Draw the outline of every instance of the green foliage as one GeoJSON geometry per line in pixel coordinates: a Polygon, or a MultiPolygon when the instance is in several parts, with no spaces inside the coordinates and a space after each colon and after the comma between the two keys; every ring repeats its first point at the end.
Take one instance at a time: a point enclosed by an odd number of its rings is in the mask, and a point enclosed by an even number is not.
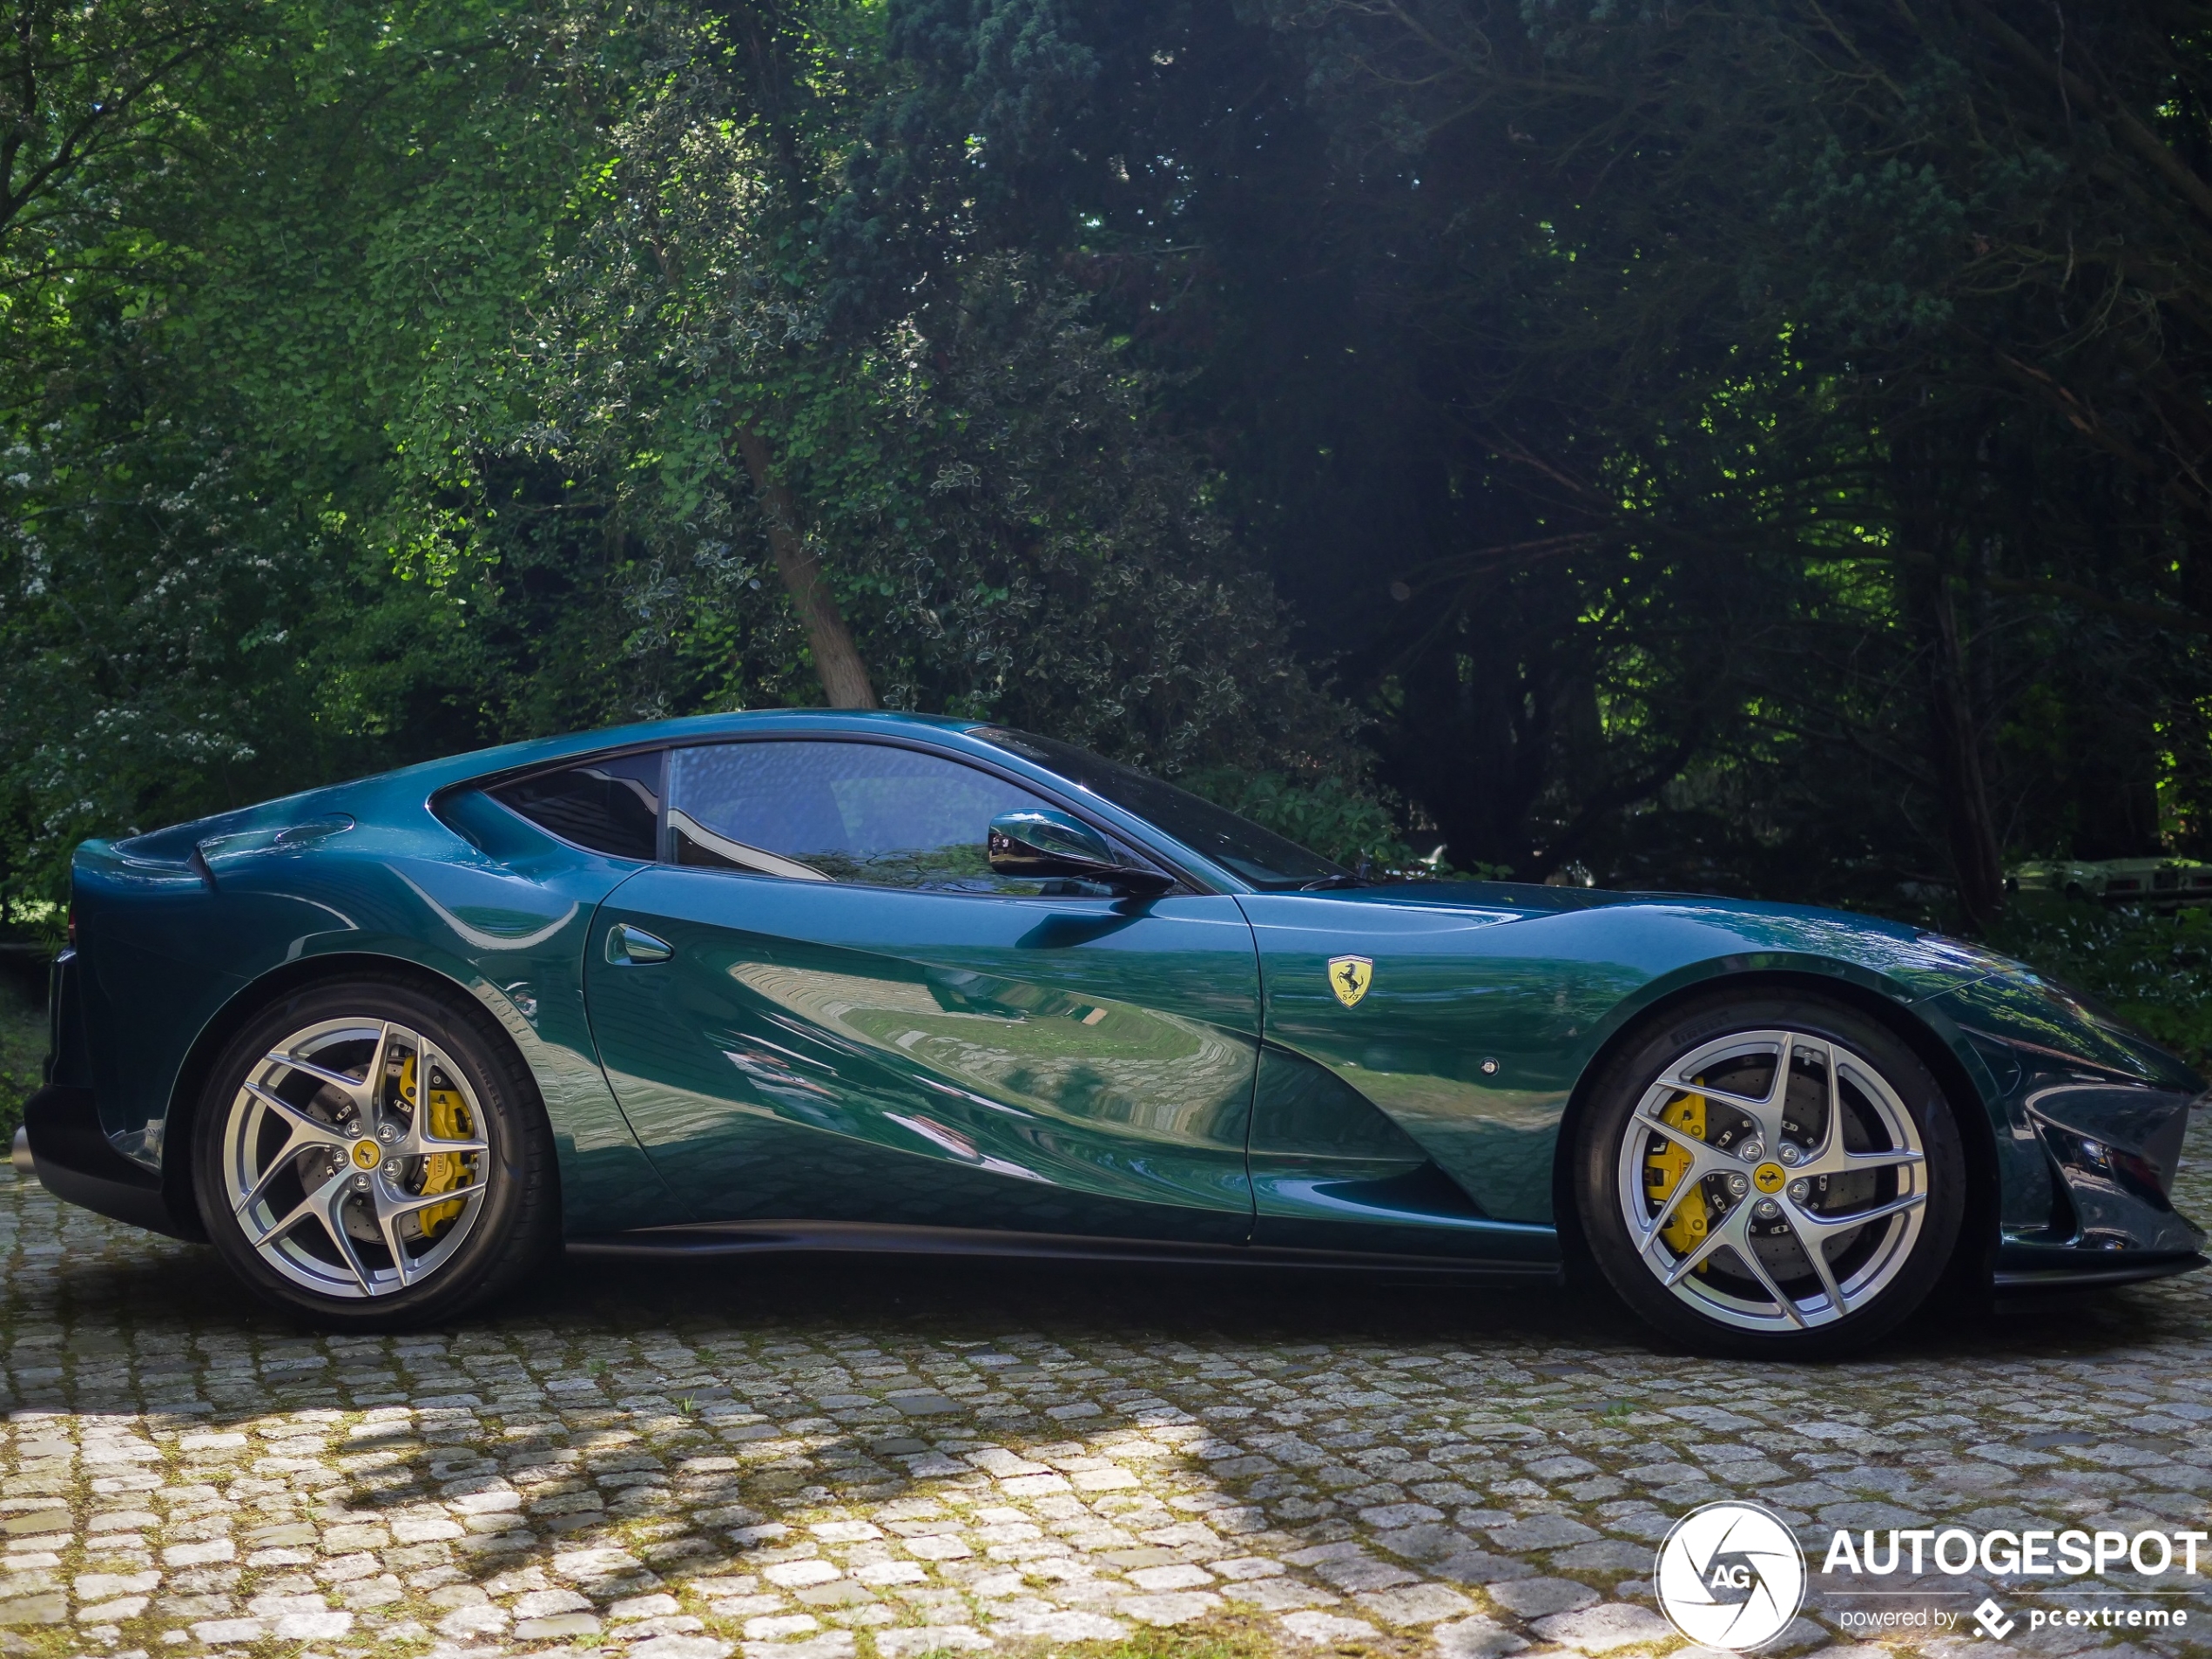
{"type": "MultiPolygon", "coordinates": [[[[1177,780],[1197,793],[1352,870],[1366,867],[1374,879],[1421,880],[1455,874],[1438,844],[1423,854],[1409,845],[1400,824],[1401,809],[1385,794],[1333,775],[1292,777],[1278,772],[1217,765],[1186,773],[1177,780]]],[[[1485,879],[1501,879],[1511,872],[1487,866],[1470,873],[1485,879]]]]}
{"type": "Polygon", "coordinates": [[[891,702],[1020,722],[1165,769],[1229,759],[1356,770],[1345,708],[1315,689],[1291,650],[1284,608],[1216,510],[1208,465],[1156,420],[1158,375],[1132,362],[1063,278],[998,255],[957,267],[938,303],[860,326],[834,320],[819,227],[886,74],[880,8],[833,0],[730,17],[711,8],[604,0],[355,6],[294,0],[226,11],[118,8],[95,25],[55,13],[57,63],[76,56],[127,79],[161,30],[196,31],[113,152],[168,164],[84,169],[78,199],[57,186],[36,246],[12,228],[0,269],[1,371],[0,900],[59,897],[70,846],[458,747],[638,717],[819,698],[804,637],[766,557],[767,499],[733,452],[738,431],[755,431],[891,702]]]}
{"type": "Polygon", "coordinates": [[[1471,0],[1282,0],[1230,12],[1164,1],[1087,8],[900,0],[890,33],[914,74],[856,165],[853,223],[903,228],[916,272],[976,246],[1049,246],[1096,284],[1147,360],[1183,374],[1175,412],[1223,458],[1223,499],[1367,712],[1387,779],[1441,828],[1457,858],[1805,897],[1948,879],[1986,921],[2007,852],[2065,845],[2132,851],[2208,822],[2206,599],[2204,496],[2153,434],[2202,428],[2212,306],[2133,252],[2151,223],[2178,270],[2205,270],[2206,37],[2179,14],[2134,3],[2067,10],[2059,58],[2040,49],[2051,18],[2022,0],[1917,9],[1732,1],[1671,10],[1549,0],[1505,9],[1471,0]],[[1692,774],[1745,799],[1728,820],[1667,799],[1692,774]]]}
{"type": "MultiPolygon", "coordinates": [[[[864,74],[808,82],[779,102],[782,122],[733,120],[750,94],[718,24],[664,19],[651,49],[658,73],[612,132],[607,169],[564,257],[549,271],[516,378],[518,426],[475,425],[468,445],[482,460],[473,512],[488,546],[533,509],[492,496],[496,455],[530,452],[568,480],[558,506],[590,509],[651,558],[669,648],[696,641],[702,627],[750,624],[759,647],[689,695],[738,703],[809,697],[773,586],[759,586],[768,505],[731,455],[737,431],[758,433],[773,449],[803,530],[830,572],[887,702],[1035,727],[1170,772],[1197,761],[1277,756],[1344,767],[1345,713],[1313,689],[1291,651],[1280,604],[1207,504],[1206,470],[1151,418],[1156,384],[1089,318],[1085,296],[1011,254],[950,262],[932,304],[864,326],[836,324],[819,245],[806,234],[846,140],[840,118],[864,74]]],[[[681,705],[663,688],[637,699],[641,711],[681,705]]]]}
{"type": "Polygon", "coordinates": [[[85,60],[127,84],[154,41],[198,30],[138,100],[132,166],[80,173],[78,209],[50,214],[33,242],[6,227],[10,307],[0,319],[0,898],[60,897],[69,846],[78,839],[187,818],[482,735],[475,721],[435,718],[434,683],[469,629],[466,588],[400,579],[389,546],[395,397],[452,342],[510,332],[518,218],[534,195],[544,206],[518,239],[532,253],[567,182],[563,145],[534,142],[546,123],[523,92],[559,65],[541,26],[491,5],[376,9],[304,4],[156,14],[150,6],[86,9],[127,36],[85,60]]]}
{"type": "Polygon", "coordinates": [[[2212,35],[2140,0],[2065,9],[2062,51],[2037,0],[1624,6],[1590,3],[961,0],[126,0],[17,6],[0,313],[0,901],[59,898],[71,844],[480,743],[648,715],[816,700],[821,682],[770,544],[785,529],[816,560],[884,699],[1047,731],[1187,779],[1339,857],[1412,872],[1440,841],[1455,867],[1893,905],[1901,886],[1950,887],[1970,926],[1993,921],[2007,856],[2212,850],[2212,35]]]}
{"type": "Polygon", "coordinates": [[[12,974],[0,974],[0,1144],[10,1143],[21,1123],[24,1102],[40,1086],[48,1045],[48,1028],[45,1013],[28,996],[12,974]]]}
{"type": "Polygon", "coordinates": [[[1401,838],[1393,815],[1379,799],[1334,779],[1299,782],[1275,771],[1250,772],[1232,767],[1208,767],[1184,774],[1178,781],[1198,794],[1351,869],[1366,863],[1404,866],[1413,857],[1401,838]]]}
{"type": "Polygon", "coordinates": [[[2090,996],[2203,1070],[2212,1071],[2212,908],[2198,907],[2161,912],[2025,895],[1990,940],[1999,948],[2090,996]]]}

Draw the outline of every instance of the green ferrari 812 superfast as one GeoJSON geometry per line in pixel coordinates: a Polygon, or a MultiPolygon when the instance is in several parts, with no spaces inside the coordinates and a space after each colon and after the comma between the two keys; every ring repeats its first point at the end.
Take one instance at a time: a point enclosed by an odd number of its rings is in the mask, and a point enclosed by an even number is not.
{"type": "Polygon", "coordinates": [[[59,1198],[212,1248],[260,1297],[324,1327],[378,1328],[452,1319],[558,1250],[732,1256],[805,1248],[1295,1265],[1602,1283],[1675,1340],[1798,1359],[1869,1342],[1938,1291],[2114,1285],[2200,1267],[2202,1235],[2168,1200],[2191,1103],[2204,1085],[2185,1065],[2047,979],[1969,944],[1863,915],[1682,894],[1600,892],[1492,882],[1374,883],[1157,779],[1046,738],[976,723],[894,714],[790,711],[710,716],[527,743],[419,765],[77,852],[69,947],[53,970],[53,1055],[16,1155],[59,1198]]]}

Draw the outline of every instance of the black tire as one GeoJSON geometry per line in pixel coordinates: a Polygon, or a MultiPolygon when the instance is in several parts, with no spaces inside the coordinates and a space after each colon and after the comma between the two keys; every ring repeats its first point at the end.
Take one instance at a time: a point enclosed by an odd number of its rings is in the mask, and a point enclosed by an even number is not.
{"type": "Polygon", "coordinates": [[[1632,1311],[1669,1337],[1700,1352],[1796,1360],[1829,1358],[1861,1349],[1891,1331],[1929,1298],[1955,1255],[1966,1204],[1966,1164],[1952,1104],[1932,1074],[1889,1028],[1845,1004],[1814,995],[1714,993],[1649,1023],[1616,1049],[1593,1083],[1571,1152],[1578,1214],[1593,1261],[1632,1311]],[[1758,1112],[1738,1111],[1718,1094],[1674,1086],[1676,1076],[1765,1093],[1758,1112]],[[1781,1124],[1776,1144],[1737,1163],[1767,1111],[1781,1124]],[[1791,1035],[1792,1074],[1776,1096],[1771,1058],[1782,1034],[1791,1035]],[[1838,1066],[1838,1129],[1827,1136],[1828,1065],[1838,1066]],[[1706,1145],[1714,1167],[1707,1177],[1691,1178],[1707,1155],[1688,1151],[1687,1137],[1706,1145]],[[1739,1238],[1756,1260],[1737,1254],[1721,1235],[1739,1238]],[[1854,1215],[1879,1217],[1853,1228],[1854,1215]],[[1824,1252],[1817,1268],[1807,1243],[1824,1252]]]}
{"type": "Polygon", "coordinates": [[[462,992],[435,993],[409,981],[365,976],[307,985],[277,1000],[250,1019],[222,1051],[198,1105],[192,1136],[194,1192],[212,1243],[230,1269],[264,1301],[301,1321],[334,1331],[401,1330],[447,1322],[500,1293],[547,1258],[559,1239],[557,1170],[552,1138],[533,1076],[491,1016],[462,992]],[[304,1060],[320,1054],[335,1078],[362,1072],[355,1089],[388,1089],[364,1107],[303,1068],[273,1063],[287,1039],[327,1028],[322,1050],[303,1046],[286,1050],[304,1060]],[[409,1126],[431,1135],[434,1113],[442,1113],[450,1140],[435,1140],[409,1158],[409,1126]],[[306,1218],[255,1244],[247,1228],[288,1211],[306,1218]],[[381,1220],[386,1204],[408,1213],[381,1220]],[[475,1149],[441,1155],[440,1145],[475,1149]]]}

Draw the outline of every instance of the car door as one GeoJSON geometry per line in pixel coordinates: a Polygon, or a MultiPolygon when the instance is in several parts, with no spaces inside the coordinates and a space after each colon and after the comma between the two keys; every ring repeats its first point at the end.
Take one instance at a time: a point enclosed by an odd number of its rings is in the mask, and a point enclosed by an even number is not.
{"type": "Polygon", "coordinates": [[[586,976],[590,1021],[611,1084],[655,1164],[700,1221],[823,1220],[1237,1241],[1247,1237],[1252,1204],[1244,1152],[1258,1037],[1259,993],[1252,934],[1233,898],[1180,890],[1154,900],[1125,899],[1089,884],[995,876],[984,852],[988,820],[1001,811],[1049,804],[1006,777],[927,749],[873,740],[765,738],[671,751],[662,863],[629,880],[601,907],[586,976]]]}

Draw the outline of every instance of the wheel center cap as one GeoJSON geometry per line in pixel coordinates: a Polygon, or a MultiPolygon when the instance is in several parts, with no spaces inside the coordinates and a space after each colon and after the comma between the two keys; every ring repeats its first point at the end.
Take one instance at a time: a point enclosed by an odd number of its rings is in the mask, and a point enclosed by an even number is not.
{"type": "Polygon", "coordinates": [[[1758,1164],[1752,1172],[1752,1183],[1760,1192],[1770,1195],[1781,1191],[1788,1182],[1788,1172],[1781,1163],[1770,1161],[1758,1164]]]}
{"type": "Polygon", "coordinates": [[[365,1170],[375,1169],[382,1160],[382,1153],[377,1141],[365,1137],[354,1143],[351,1151],[352,1161],[360,1169],[365,1170]]]}

